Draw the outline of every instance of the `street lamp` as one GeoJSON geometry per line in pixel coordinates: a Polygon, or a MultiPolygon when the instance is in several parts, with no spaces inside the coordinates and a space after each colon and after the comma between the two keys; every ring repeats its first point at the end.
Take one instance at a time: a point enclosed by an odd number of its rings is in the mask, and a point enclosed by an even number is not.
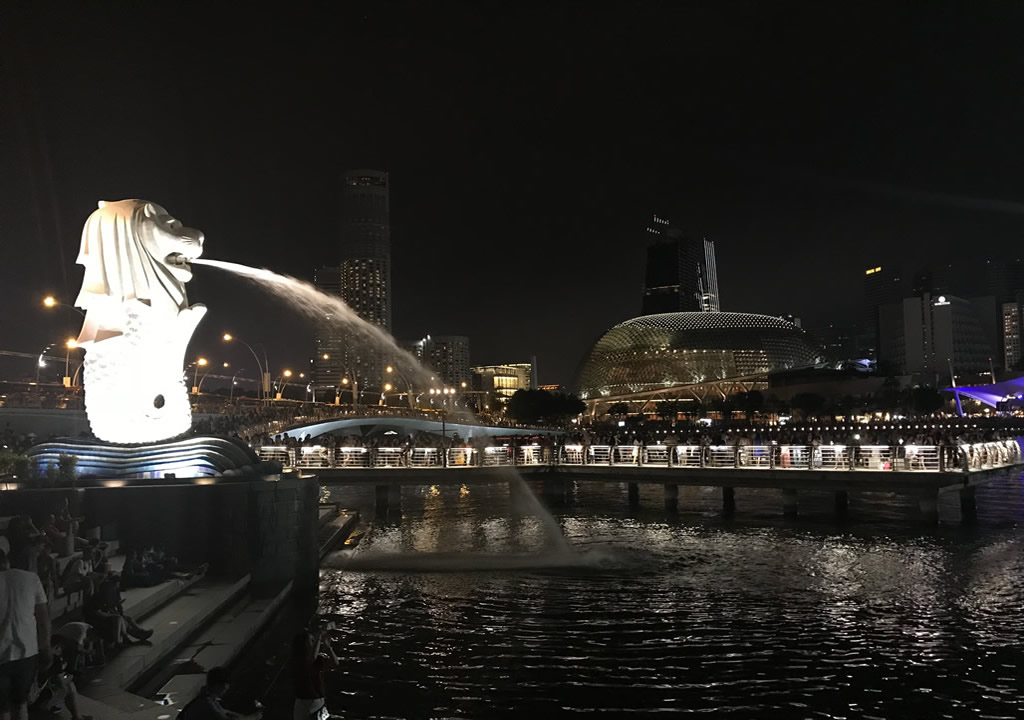
{"type": "Polygon", "coordinates": [[[69,370],[69,359],[71,350],[77,348],[78,346],[76,339],[70,336],[66,342],[66,355],[65,372],[63,380],[64,387],[70,387],[71,381],[69,370]]]}
{"type": "Polygon", "coordinates": [[[278,379],[278,382],[280,385],[280,390],[276,394],[276,399],[282,399],[283,393],[288,383],[288,378],[292,377],[292,371],[286,368],[278,379]],[[284,381],[281,385],[282,377],[284,381]]]}
{"type": "Polygon", "coordinates": [[[407,396],[407,401],[411,410],[414,406],[413,389],[407,377],[401,372],[396,370],[393,366],[388,365],[385,371],[389,374],[395,373],[402,379],[406,386],[407,396]]]}
{"type": "Polygon", "coordinates": [[[78,308],[58,301],[54,296],[46,296],[42,302],[43,306],[49,309],[51,309],[59,306],[73,310],[84,317],[85,313],[78,308]]]}
{"type": "MultiPolygon", "coordinates": [[[[231,385],[229,393],[229,402],[233,402],[233,396],[234,388],[236,384],[236,379],[239,373],[244,372],[245,368],[239,368],[234,371],[231,380],[231,385]]],[[[227,363],[224,364],[227,366],[227,363]]]]}
{"type": "MultiPolygon", "coordinates": [[[[257,395],[258,399],[263,399],[268,388],[265,386],[269,381],[265,379],[269,373],[269,364],[265,364],[261,364],[259,358],[251,346],[243,340],[229,333],[225,332],[222,337],[223,341],[230,342],[236,340],[244,345],[251,353],[257,365],[260,375],[260,379],[258,383],[258,391],[257,395]]],[[[266,355],[264,351],[264,362],[266,363],[266,355]]]]}
{"type": "Polygon", "coordinates": [[[195,367],[193,387],[193,393],[198,394],[198,371],[200,366],[205,366],[209,363],[204,357],[200,357],[194,363],[195,367]]]}

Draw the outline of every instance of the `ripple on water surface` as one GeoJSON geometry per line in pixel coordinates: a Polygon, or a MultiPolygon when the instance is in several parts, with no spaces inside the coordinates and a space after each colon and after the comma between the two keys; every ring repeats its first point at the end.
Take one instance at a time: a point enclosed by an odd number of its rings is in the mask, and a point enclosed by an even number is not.
{"type": "MultiPolygon", "coordinates": [[[[544,558],[541,524],[516,512],[503,488],[404,488],[402,522],[374,527],[358,554],[369,559],[360,570],[323,571],[323,605],[337,616],[342,663],[331,679],[331,709],[345,717],[557,717],[598,710],[612,716],[648,713],[704,713],[712,716],[802,718],[1018,717],[1024,715],[1016,647],[1024,631],[1020,481],[1013,476],[979,492],[979,526],[961,529],[955,520],[937,532],[922,532],[908,523],[907,503],[884,497],[851,500],[851,523],[841,529],[817,511],[813,497],[800,502],[809,517],[791,523],[776,521],[777,497],[740,491],[738,521],[726,523],[714,517],[713,496],[700,488],[681,491],[680,506],[693,509],[672,519],[653,509],[630,514],[618,484],[579,487],[570,503],[554,508],[561,526],[580,555],[577,561],[487,568],[489,557],[544,558]],[[434,555],[435,567],[418,567],[409,552],[434,555]],[[378,560],[399,557],[390,568],[378,560]]],[[[641,500],[656,509],[660,488],[641,500]]],[[[349,502],[370,501],[355,491],[349,502]]]]}

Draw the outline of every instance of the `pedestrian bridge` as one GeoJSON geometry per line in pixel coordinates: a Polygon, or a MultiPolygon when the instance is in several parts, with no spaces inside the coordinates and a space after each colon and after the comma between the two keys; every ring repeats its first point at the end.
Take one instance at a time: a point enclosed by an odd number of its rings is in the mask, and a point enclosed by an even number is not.
{"type": "MultiPolygon", "coordinates": [[[[746,445],[567,445],[550,446],[541,444],[451,447],[383,447],[306,445],[291,447],[273,445],[256,448],[261,459],[275,461],[289,468],[414,470],[426,468],[460,470],[476,467],[518,466],[531,467],[545,466],[612,467],[625,471],[657,468],[712,473],[726,470],[756,473],[760,471],[817,472],[964,473],[1014,466],[1022,463],[1021,447],[1015,439],[962,445],[746,445]]],[[[309,436],[309,427],[291,431],[293,437],[309,436]]],[[[485,428],[508,434],[512,430],[501,428],[485,428]]],[[[537,434],[534,429],[519,433],[537,434]]]]}

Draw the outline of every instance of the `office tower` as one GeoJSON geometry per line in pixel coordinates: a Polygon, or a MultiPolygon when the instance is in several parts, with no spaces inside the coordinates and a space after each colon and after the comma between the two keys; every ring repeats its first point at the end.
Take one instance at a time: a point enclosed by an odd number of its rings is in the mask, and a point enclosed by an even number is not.
{"type": "MultiPolygon", "coordinates": [[[[883,306],[899,302],[904,296],[904,284],[900,270],[892,266],[884,266],[877,265],[864,270],[864,295],[858,341],[858,354],[881,361],[888,360],[880,350],[881,335],[879,309],[883,306]]],[[[922,284],[925,278],[921,278],[922,284]]]]}
{"type": "MultiPolygon", "coordinates": [[[[353,170],[344,174],[341,202],[340,284],[340,296],[362,319],[389,332],[392,325],[389,199],[389,178],[386,172],[375,170],[353,170]]],[[[344,371],[357,376],[361,385],[367,389],[378,389],[383,383],[383,368],[389,359],[381,357],[381,351],[365,338],[357,335],[344,338],[344,371]]]]}
{"type": "Polygon", "coordinates": [[[684,311],[718,312],[720,307],[714,242],[687,236],[667,219],[655,215],[646,228],[647,237],[654,242],[647,248],[647,260],[642,311],[644,315],[684,311]]]}
{"type": "Polygon", "coordinates": [[[429,365],[438,375],[445,385],[454,388],[461,388],[463,383],[467,384],[471,381],[470,364],[469,339],[465,336],[428,336],[430,343],[429,353],[426,361],[429,365]]]}
{"type": "Polygon", "coordinates": [[[910,297],[880,307],[880,352],[890,362],[895,373],[916,376],[915,381],[931,384],[949,382],[951,364],[956,375],[987,372],[990,368],[995,342],[988,318],[993,313],[992,306],[995,300],[991,296],[969,300],[949,295],[933,296],[926,292],[920,297],[910,297]]]}
{"type": "Polygon", "coordinates": [[[464,382],[468,388],[471,378],[469,340],[467,336],[434,336],[428,335],[418,341],[404,341],[399,345],[421,363],[433,371],[436,379],[435,383],[437,387],[461,388],[464,382]]]}
{"type": "MultiPolygon", "coordinates": [[[[312,377],[314,386],[321,389],[338,386],[345,373],[345,350],[346,334],[340,326],[325,323],[316,325],[315,334],[315,353],[312,364],[312,377]]],[[[341,270],[338,265],[320,266],[314,271],[314,283],[319,290],[331,296],[341,297],[341,270]]]]}
{"type": "Polygon", "coordinates": [[[1022,298],[1018,295],[1018,300],[1014,302],[1003,303],[1001,307],[1002,311],[1002,330],[1003,364],[1004,369],[1008,371],[1016,370],[1024,353],[1024,306],[1021,302],[1022,298]]]}

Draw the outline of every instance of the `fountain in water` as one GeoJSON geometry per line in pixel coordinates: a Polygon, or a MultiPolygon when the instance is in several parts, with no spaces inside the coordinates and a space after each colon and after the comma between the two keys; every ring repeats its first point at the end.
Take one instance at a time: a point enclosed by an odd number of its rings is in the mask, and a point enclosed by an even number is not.
{"type": "MultiPolygon", "coordinates": [[[[340,298],[323,293],[310,283],[264,269],[257,269],[235,263],[198,258],[192,262],[233,273],[271,292],[315,323],[326,325],[343,325],[352,337],[370,344],[387,353],[389,357],[399,359],[392,364],[398,364],[413,383],[425,386],[430,384],[431,375],[412,355],[400,348],[390,334],[360,317],[340,298]]],[[[520,496],[543,525],[550,547],[558,552],[567,552],[569,547],[557,523],[514,468],[506,467],[502,469],[509,474],[509,482],[518,486],[520,496]]]]}

